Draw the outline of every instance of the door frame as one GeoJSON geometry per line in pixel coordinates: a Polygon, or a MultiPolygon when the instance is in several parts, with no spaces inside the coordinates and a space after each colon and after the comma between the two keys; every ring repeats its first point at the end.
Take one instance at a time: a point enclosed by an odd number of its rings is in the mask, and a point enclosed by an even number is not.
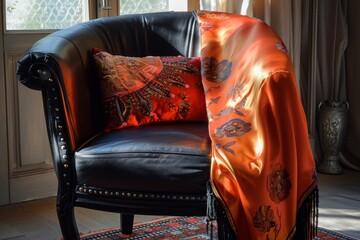
{"type": "MultiPolygon", "coordinates": [[[[26,153],[22,156],[22,149],[31,149],[26,143],[21,145],[22,136],[23,132],[19,130],[28,127],[19,117],[20,99],[17,91],[27,91],[30,95],[34,94],[38,103],[33,109],[43,109],[42,104],[38,100],[41,93],[26,88],[17,81],[16,70],[16,61],[35,41],[57,30],[13,31],[6,31],[5,10],[5,0],[0,0],[0,86],[0,205],[18,202],[50,196],[56,195],[57,187],[57,182],[55,172],[52,163],[52,158],[44,162],[37,157],[39,163],[32,164],[28,162],[24,163],[23,158],[28,159],[26,153]]],[[[89,10],[88,14],[90,19],[95,17],[94,13],[96,8],[95,1],[88,0],[89,6],[89,10]]],[[[48,141],[47,134],[36,133],[33,139],[36,140],[46,135],[46,141],[48,141]]],[[[28,134],[25,139],[29,139],[28,134]]]]}
{"type": "Polygon", "coordinates": [[[7,114],[6,103],[5,78],[4,55],[4,38],[3,19],[3,15],[4,3],[2,0],[0,3],[1,10],[0,8],[0,56],[1,54],[0,61],[0,205],[9,204],[9,177],[8,168],[9,170],[8,161],[8,147],[7,134],[7,114]]]}

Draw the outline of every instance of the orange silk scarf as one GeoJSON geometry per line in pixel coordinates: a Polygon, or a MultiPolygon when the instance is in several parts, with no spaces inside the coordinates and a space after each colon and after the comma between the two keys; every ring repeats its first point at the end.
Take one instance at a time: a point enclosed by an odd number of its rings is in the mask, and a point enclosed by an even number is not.
{"type": "MultiPolygon", "coordinates": [[[[316,188],[315,166],[308,138],[307,123],[301,102],[299,98],[292,65],[282,41],[264,22],[244,16],[226,13],[199,11],[198,18],[201,36],[202,75],[208,113],[210,137],[213,145],[212,150],[211,183],[214,193],[225,209],[231,225],[239,239],[290,239],[295,236],[297,220],[302,205],[316,188]]],[[[305,214],[308,218],[311,214],[305,214]]]]}

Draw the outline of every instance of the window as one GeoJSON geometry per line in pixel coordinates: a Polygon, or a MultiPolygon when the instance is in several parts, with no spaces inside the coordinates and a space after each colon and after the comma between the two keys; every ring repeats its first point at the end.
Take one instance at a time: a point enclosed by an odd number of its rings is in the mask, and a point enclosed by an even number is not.
{"type": "Polygon", "coordinates": [[[119,0],[119,14],[121,15],[125,14],[142,13],[151,12],[172,11],[187,11],[187,1],[185,0],[136,0],[138,1],[130,0],[119,0]]]}
{"type": "Polygon", "coordinates": [[[93,18],[128,14],[152,12],[173,11],[187,11],[190,0],[5,0],[5,14],[6,30],[43,30],[62,29],[83,21],[89,20],[89,15],[93,18]]]}
{"type": "Polygon", "coordinates": [[[89,19],[88,12],[88,0],[12,0],[5,0],[6,17],[6,30],[35,30],[58,29],[64,28],[89,19]]]}

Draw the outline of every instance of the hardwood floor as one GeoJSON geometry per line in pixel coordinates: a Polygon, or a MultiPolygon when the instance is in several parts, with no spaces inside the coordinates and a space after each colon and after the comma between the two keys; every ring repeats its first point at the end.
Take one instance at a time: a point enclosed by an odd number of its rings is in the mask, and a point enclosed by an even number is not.
{"type": "MultiPolygon", "coordinates": [[[[350,236],[360,239],[360,172],[351,171],[347,171],[341,175],[333,175],[319,174],[320,201],[319,218],[319,226],[338,231],[350,236]]],[[[4,206],[0,206],[0,240],[43,240],[60,239],[61,235],[55,210],[55,197],[4,206]]],[[[120,223],[119,214],[91,210],[80,208],[76,208],[76,215],[79,231],[83,233],[105,229],[118,227],[120,223]]],[[[154,220],[160,216],[135,216],[135,222],[144,222],[154,220]]]]}
{"type": "Polygon", "coordinates": [[[360,171],[347,171],[341,175],[335,175],[319,174],[319,192],[320,196],[319,205],[319,226],[337,231],[356,238],[360,239],[360,171]]]}

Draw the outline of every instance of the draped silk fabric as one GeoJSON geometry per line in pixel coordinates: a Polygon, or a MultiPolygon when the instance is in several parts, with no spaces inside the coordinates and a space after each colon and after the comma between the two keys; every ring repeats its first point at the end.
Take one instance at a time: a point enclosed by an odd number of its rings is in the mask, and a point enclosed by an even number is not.
{"type": "Polygon", "coordinates": [[[296,219],[302,204],[316,187],[315,166],[308,138],[306,120],[296,86],[293,67],[282,42],[269,26],[258,20],[240,15],[216,12],[198,11],[198,18],[201,35],[202,76],[209,121],[209,131],[212,142],[211,184],[216,197],[222,204],[238,239],[288,239],[293,237],[296,231],[296,219]]]}

